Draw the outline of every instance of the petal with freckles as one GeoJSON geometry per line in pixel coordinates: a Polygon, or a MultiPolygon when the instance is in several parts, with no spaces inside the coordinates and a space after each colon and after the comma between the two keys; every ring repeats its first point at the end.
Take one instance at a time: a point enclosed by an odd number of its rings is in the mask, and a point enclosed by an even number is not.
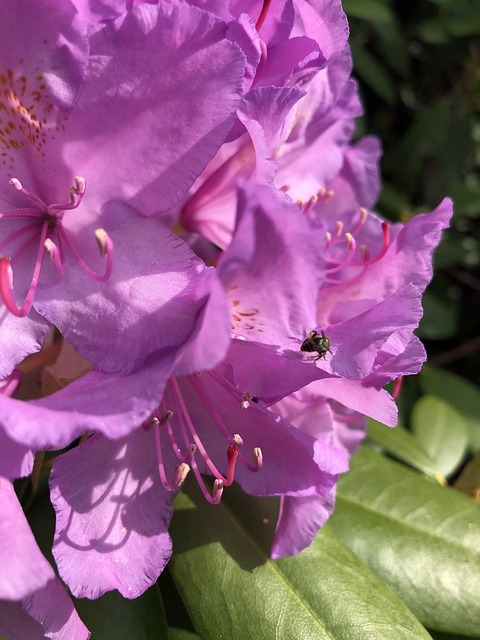
{"type": "Polygon", "coordinates": [[[241,97],[245,66],[243,52],[226,38],[226,25],[212,14],[184,4],[177,6],[161,1],[158,5],[140,4],[93,34],[90,40],[91,54],[87,77],[78,100],[66,124],[66,134],[71,142],[64,147],[64,160],[77,174],[85,177],[98,197],[92,204],[98,206],[111,198],[129,202],[147,215],[165,211],[176,205],[219,148],[232,125],[235,110],[241,97]]]}
{"type": "Polygon", "coordinates": [[[171,515],[172,495],[163,488],[159,478],[152,432],[138,430],[127,438],[114,442],[95,435],[87,442],[56,459],[50,479],[51,497],[56,513],[56,528],[53,551],[60,574],[75,596],[94,598],[115,588],[126,598],[136,598],[156,581],[171,555],[171,541],[167,531],[171,515]]]}
{"type": "MultiPolygon", "coordinates": [[[[209,300],[210,291],[216,280],[214,268],[206,268],[204,264],[183,241],[156,220],[144,218],[129,207],[117,202],[111,202],[103,208],[102,218],[114,244],[114,261],[112,275],[106,283],[98,283],[76,267],[68,268],[58,282],[40,287],[34,307],[58,328],[78,353],[94,364],[97,369],[106,372],[131,373],[149,356],[156,353],[158,358],[171,357],[198,329],[197,323],[209,300]]],[[[211,337],[211,353],[215,350],[215,337],[219,337],[221,319],[223,310],[225,340],[228,335],[227,312],[221,297],[217,293],[219,320],[211,337]]],[[[219,340],[217,359],[223,357],[224,341],[219,340]]],[[[197,366],[204,367],[211,366],[209,362],[201,361],[197,366]]]]}
{"type": "Polygon", "coordinates": [[[247,339],[281,346],[291,337],[304,335],[315,325],[315,298],[323,277],[323,259],[321,249],[325,236],[320,232],[313,232],[298,208],[269,186],[244,183],[240,189],[237,224],[233,240],[219,263],[219,274],[226,288],[232,310],[232,332],[247,339]]]}

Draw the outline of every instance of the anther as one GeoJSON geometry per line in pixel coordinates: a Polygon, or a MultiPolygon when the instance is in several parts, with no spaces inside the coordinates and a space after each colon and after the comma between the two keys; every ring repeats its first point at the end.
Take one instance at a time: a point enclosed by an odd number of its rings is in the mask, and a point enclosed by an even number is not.
{"type": "Polygon", "coordinates": [[[242,398],[241,407],[244,409],[248,409],[250,406],[250,401],[252,398],[251,394],[247,392],[243,392],[242,394],[242,398]]]}
{"type": "Polygon", "coordinates": [[[260,447],[255,447],[253,451],[254,457],[254,464],[253,462],[256,471],[260,470],[262,468],[263,464],[263,455],[260,447]]]}
{"type": "Polygon", "coordinates": [[[160,425],[164,425],[172,419],[174,414],[173,415],[173,411],[169,410],[168,409],[158,421],[157,419],[158,424],[160,425]]]}
{"type": "Polygon", "coordinates": [[[218,479],[217,478],[214,482],[214,483],[211,501],[212,504],[217,504],[220,502],[223,492],[224,485],[222,481],[218,479]]]}
{"type": "Polygon", "coordinates": [[[172,481],[173,485],[174,483],[179,489],[184,482],[187,476],[190,469],[189,465],[185,463],[181,463],[178,467],[176,467],[174,476],[172,481]]]}
{"type": "Polygon", "coordinates": [[[58,248],[53,241],[49,238],[47,238],[44,243],[44,246],[51,261],[54,263],[58,273],[63,274],[64,272],[63,265],[61,259],[60,252],[58,248]]]}
{"type": "Polygon", "coordinates": [[[85,193],[86,187],[86,181],[83,177],[79,176],[75,176],[74,183],[74,187],[78,193],[83,195],[85,193]]]}
{"type": "Polygon", "coordinates": [[[337,221],[335,227],[335,236],[338,237],[341,235],[343,228],[344,225],[343,222],[339,221],[337,221]]]}
{"type": "Polygon", "coordinates": [[[106,232],[103,228],[98,228],[95,232],[95,237],[97,241],[100,251],[101,256],[104,257],[108,255],[113,249],[113,244],[111,240],[106,232]]]}
{"type": "Polygon", "coordinates": [[[234,434],[232,439],[232,443],[236,446],[238,447],[242,447],[244,444],[244,442],[242,438],[239,434],[234,434]]]}
{"type": "Polygon", "coordinates": [[[143,430],[148,432],[149,431],[154,428],[159,426],[160,422],[157,417],[153,416],[153,417],[142,425],[143,430]]]}
{"type": "Polygon", "coordinates": [[[21,183],[18,179],[14,178],[12,178],[9,180],[9,184],[15,188],[16,190],[21,191],[23,190],[23,187],[21,183]]]}

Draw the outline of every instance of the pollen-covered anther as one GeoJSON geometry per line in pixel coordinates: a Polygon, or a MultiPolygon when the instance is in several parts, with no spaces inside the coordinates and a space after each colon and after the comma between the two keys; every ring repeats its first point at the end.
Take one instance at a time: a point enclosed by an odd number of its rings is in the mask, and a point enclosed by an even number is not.
{"type": "Polygon", "coordinates": [[[160,425],[164,425],[168,422],[173,418],[173,411],[169,410],[167,410],[161,417],[158,421],[159,426],[160,425]]]}
{"type": "Polygon", "coordinates": [[[113,249],[113,244],[105,230],[102,228],[98,228],[95,232],[95,237],[97,241],[99,248],[101,256],[103,257],[107,256],[109,252],[113,249]]]}
{"type": "Polygon", "coordinates": [[[232,444],[238,447],[242,447],[244,444],[243,438],[238,434],[234,434],[232,440],[232,444]]]}
{"type": "Polygon", "coordinates": [[[345,239],[348,253],[353,253],[355,250],[356,246],[356,242],[354,238],[351,234],[347,232],[345,235],[345,239]]]}
{"type": "Polygon", "coordinates": [[[9,184],[19,191],[22,191],[23,187],[20,181],[16,178],[12,178],[9,180],[9,184]]]}
{"type": "Polygon", "coordinates": [[[144,423],[143,422],[142,429],[147,432],[154,428],[159,426],[160,422],[157,417],[153,416],[152,418],[144,423]]]}
{"type": "Polygon", "coordinates": [[[250,406],[250,401],[252,400],[252,396],[251,394],[247,392],[243,392],[242,394],[242,398],[241,407],[244,409],[248,409],[250,406]]]}
{"type": "Polygon", "coordinates": [[[256,471],[260,470],[262,468],[263,464],[263,456],[262,451],[260,447],[255,447],[253,451],[254,459],[254,467],[256,471]]]}
{"type": "Polygon", "coordinates": [[[222,493],[223,495],[224,484],[220,479],[216,479],[214,482],[212,496],[210,502],[213,504],[217,504],[221,501],[222,493]]]}
{"type": "Polygon", "coordinates": [[[176,467],[174,476],[172,482],[174,484],[179,488],[181,487],[185,480],[190,470],[190,466],[186,463],[182,463],[176,467]]]}
{"type": "Polygon", "coordinates": [[[58,273],[63,274],[64,272],[63,266],[61,258],[60,252],[56,244],[49,238],[47,238],[44,243],[44,246],[51,261],[54,263],[58,273]]]}
{"type": "Polygon", "coordinates": [[[340,237],[341,234],[343,229],[344,225],[342,221],[337,221],[335,227],[335,235],[336,237],[340,237]]]}
{"type": "Polygon", "coordinates": [[[75,176],[74,183],[74,187],[78,193],[82,195],[85,193],[86,187],[86,179],[80,176],[75,176]]]}

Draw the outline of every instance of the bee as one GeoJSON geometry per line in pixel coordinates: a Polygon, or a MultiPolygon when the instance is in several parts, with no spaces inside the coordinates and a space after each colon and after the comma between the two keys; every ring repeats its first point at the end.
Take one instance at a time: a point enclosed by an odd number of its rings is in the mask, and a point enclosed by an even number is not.
{"type": "Polygon", "coordinates": [[[319,333],[313,329],[301,344],[300,350],[304,352],[315,352],[318,354],[313,361],[315,362],[320,359],[325,359],[327,352],[331,351],[330,348],[330,341],[323,331],[319,333]]]}

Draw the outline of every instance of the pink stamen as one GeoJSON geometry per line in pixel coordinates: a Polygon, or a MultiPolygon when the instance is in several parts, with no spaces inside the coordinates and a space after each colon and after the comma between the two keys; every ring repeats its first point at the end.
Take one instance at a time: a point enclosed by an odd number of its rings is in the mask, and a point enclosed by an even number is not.
{"type": "MultiPolygon", "coordinates": [[[[227,482],[227,478],[222,475],[208,454],[194,426],[184,402],[177,382],[173,377],[170,381],[175,397],[176,401],[180,407],[186,425],[199,452],[211,473],[217,478],[222,480],[223,484],[227,482]]],[[[192,376],[191,381],[194,380],[192,376]]]]}
{"type": "Polygon", "coordinates": [[[27,315],[32,308],[45,250],[45,241],[47,236],[49,223],[46,219],[43,224],[37,256],[31,281],[27,294],[21,307],[17,307],[13,294],[13,273],[9,259],[4,257],[0,258],[0,295],[9,311],[14,315],[18,317],[23,317],[27,315]]]}
{"type": "Polygon", "coordinates": [[[384,221],[381,224],[382,229],[383,243],[381,251],[374,258],[366,260],[359,262],[351,262],[349,266],[367,266],[375,263],[379,261],[386,253],[389,247],[390,243],[390,226],[388,222],[384,221]]]}
{"type": "Polygon", "coordinates": [[[394,382],[394,386],[392,394],[393,399],[396,400],[398,397],[401,391],[401,389],[403,385],[403,377],[398,377],[400,378],[396,378],[394,382]]]}
{"type": "Polygon", "coordinates": [[[259,17],[255,25],[257,32],[260,30],[267,16],[270,7],[271,1],[272,0],[263,0],[263,4],[261,12],[259,17]]]}
{"type": "Polygon", "coordinates": [[[17,190],[24,194],[42,210],[46,210],[48,208],[46,204],[39,198],[25,189],[17,178],[12,178],[8,183],[17,190]]]}
{"type": "Polygon", "coordinates": [[[329,274],[337,272],[348,266],[352,266],[352,259],[355,253],[356,249],[356,242],[352,235],[348,233],[345,234],[345,239],[347,247],[347,254],[344,259],[345,260],[339,261],[327,258],[326,257],[326,262],[337,265],[337,266],[326,269],[325,272],[329,274]]]}
{"type": "Polygon", "coordinates": [[[106,282],[111,276],[113,265],[113,243],[105,231],[99,229],[95,233],[95,237],[100,244],[98,233],[103,232],[104,235],[102,239],[103,243],[103,247],[101,247],[101,253],[102,257],[106,257],[106,264],[104,274],[99,274],[88,266],[84,260],[83,260],[70,239],[65,230],[61,225],[57,231],[59,237],[67,246],[82,270],[94,280],[100,282],[106,282]]]}
{"type": "Polygon", "coordinates": [[[0,388],[0,393],[6,396],[11,397],[16,390],[20,384],[23,378],[23,373],[20,369],[15,369],[7,378],[1,381],[0,388]]]}

